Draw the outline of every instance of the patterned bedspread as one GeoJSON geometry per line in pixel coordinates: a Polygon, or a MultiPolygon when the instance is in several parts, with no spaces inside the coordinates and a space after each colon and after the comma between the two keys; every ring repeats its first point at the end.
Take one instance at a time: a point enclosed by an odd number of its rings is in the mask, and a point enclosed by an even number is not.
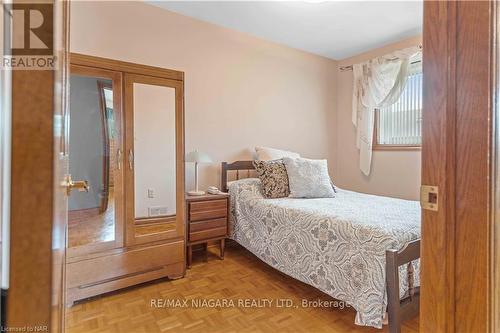
{"type": "MultiPolygon", "coordinates": [[[[387,302],[385,279],[385,250],[390,249],[402,249],[409,241],[420,238],[420,209],[418,202],[364,194],[338,189],[336,198],[314,199],[265,199],[261,193],[259,179],[250,178],[233,182],[229,187],[231,207],[230,237],[249,250],[266,263],[290,276],[315,287],[338,300],[345,301],[357,311],[355,324],[381,328],[387,302]]],[[[401,297],[407,290],[406,266],[400,266],[400,292],[401,297]]],[[[415,285],[419,285],[419,261],[415,262],[415,285]]]]}

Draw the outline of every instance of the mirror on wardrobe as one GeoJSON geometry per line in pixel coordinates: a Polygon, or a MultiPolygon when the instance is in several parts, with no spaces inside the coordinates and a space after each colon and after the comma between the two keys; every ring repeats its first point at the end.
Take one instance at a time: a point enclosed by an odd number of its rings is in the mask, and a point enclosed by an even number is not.
{"type": "Polygon", "coordinates": [[[176,97],[178,87],[178,83],[165,79],[140,75],[127,74],[125,78],[126,96],[125,105],[127,112],[127,128],[132,128],[133,140],[127,139],[128,143],[127,150],[131,182],[134,188],[133,195],[128,198],[133,202],[128,201],[128,222],[132,221],[134,227],[128,234],[129,242],[140,243],[146,240],[150,241],[170,237],[174,234],[180,234],[178,221],[179,217],[178,205],[183,199],[178,196],[178,147],[181,142],[177,142],[177,127],[180,116],[178,112],[181,106],[176,97]]]}
{"type": "Polygon", "coordinates": [[[97,244],[107,244],[112,248],[117,238],[120,201],[122,195],[120,167],[117,155],[121,154],[120,143],[120,132],[119,101],[115,101],[115,97],[119,96],[120,88],[115,89],[116,80],[114,75],[100,71],[73,66],[70,71],[70,102],[68,143],[70,156],[69,163],[69,173],[73,181],[87,182],[87,190],[75,191],[68,198],[68,246],[70,250],[90,248],[97,244]]]}
{"type": "MultiPolygon", "coordinates": [[[[168,87],[151,85],[139,83],[133,83],[134,151],[134,193],[135,223],[143,225],[152,222],[168,222],[175,218],[176,212],[176,154],[175,131],[175,89],[168,87]]],[[[164,225],[151,225],[147,232],[161,231],[166,230],[164,225]]]]}
{"type": "Polygon", "coordinates": [[[75,75],[71,75],[70,120],[70,153],[72,157],[69,168],[73,179],[81,179],[87,181],[89,185],[89,192],[78,192],[68,198],[69,247],[73,247],[92,243],[110,241],[114,240],[115,219],[114,214],[114,184],[113,169],[110,165],[112,157],[109,153],[114,145],[114,130],[112,84],[111,80],[75,75]]]}

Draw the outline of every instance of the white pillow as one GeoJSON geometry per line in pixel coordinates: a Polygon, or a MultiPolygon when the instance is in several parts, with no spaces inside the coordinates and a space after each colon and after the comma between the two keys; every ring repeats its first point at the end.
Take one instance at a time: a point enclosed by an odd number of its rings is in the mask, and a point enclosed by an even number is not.
{"type": "Polygon", "coordinates": [[[335,197],[335,192],[332,186],[328,171],[327,160],[315,160],[299,158],[292,158],[284,157],[283,159],[287,172],[288,176],[290,193],[289,197],[296,198],[330,198],[335,197]]]}
{"type": "Polygon", "coordinates": [[[282,150],[272,148],[264,147],[255,147],[255,149],[257,156],[257,160],[261,160],[266,161],[280,159],[285,157],[294,158],[299,158],[300,156],[298,153],[282,150]]]}

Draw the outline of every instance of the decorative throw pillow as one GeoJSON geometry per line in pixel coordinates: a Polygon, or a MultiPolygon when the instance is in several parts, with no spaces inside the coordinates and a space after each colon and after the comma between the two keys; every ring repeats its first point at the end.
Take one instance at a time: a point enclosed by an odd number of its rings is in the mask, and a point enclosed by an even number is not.
{"type": "Polygon", "coordinates": [[[264,147],[255,147],[256,154],[257,156],[257,160],[267,161],[274,160],[282,159],[283,157],[298,158],[301,156],[298,153],[282,150],[272,148],[264,147]]]}
{"type": "Polygon", "coordinates": [[[283,162],[285,165],[288,176],[290,193],[289,197],[298,198],[327,198],[334,197],[335,193],[328,172],[327,160],[315,160],[299,158],[295,159],[284,157],[283,162]]]}
{"type": "Polygon", "coordinates": [[[281,198],[289,196],[289,185],[287,173],[285,166],[282,160],[264,161],[259,161],[257,160],[253,162],[257,173],[261,182],[262,192],[266,198],[281,198]]]}

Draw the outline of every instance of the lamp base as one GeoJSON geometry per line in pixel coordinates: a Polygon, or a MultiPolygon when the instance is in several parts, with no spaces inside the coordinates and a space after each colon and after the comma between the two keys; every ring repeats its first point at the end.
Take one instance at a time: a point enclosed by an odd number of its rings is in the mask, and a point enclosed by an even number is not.
{"type": "Polygon", "coordinates": [[[205,191],[189,191],[186,193],[190,196],[198,196],[205,195],[205,191]]]}

